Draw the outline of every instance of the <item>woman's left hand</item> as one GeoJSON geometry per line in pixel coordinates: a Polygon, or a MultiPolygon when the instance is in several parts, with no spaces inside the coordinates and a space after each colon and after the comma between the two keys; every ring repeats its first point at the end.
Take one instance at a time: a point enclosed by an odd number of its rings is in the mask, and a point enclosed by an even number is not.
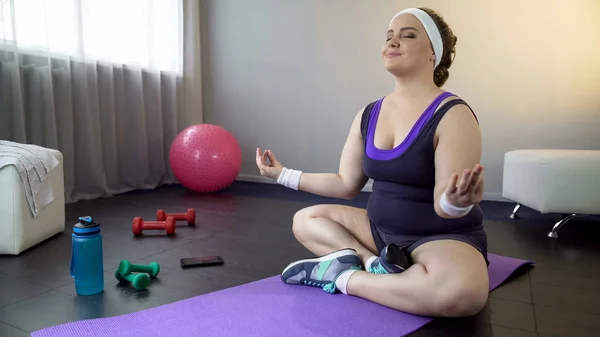
{"type": "Polygon", "coordinates": [[[465,169],[459,181],[459,174],[453,174],[445,191],[448,202],[457,207],[467,207],[481,202],[483,198],[484,182],[484,167],[478,163],[473,169],[465,169]]]}

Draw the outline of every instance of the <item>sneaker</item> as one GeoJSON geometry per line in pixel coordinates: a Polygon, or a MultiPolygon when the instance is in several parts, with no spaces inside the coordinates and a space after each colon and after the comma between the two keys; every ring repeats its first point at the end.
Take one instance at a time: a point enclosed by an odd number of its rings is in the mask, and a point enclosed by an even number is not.
{"type": "Polygon", "coordinates": [[[385,247],[381,252],[379,257],[373,261],[369,268],[369,272],[377,274],[381,274],[400,273],[409,268],[412,263],[410,256],[405,250],[401,249],[396,245],[392,243],[385,247]]]}
{"type": "Polygon", "coordinates": [[[322,288],[325,292],[332,293],[336,292],[335,281],[342,272],[349,270],[358,270],[362,269],[362,263],[355,249],[347,248],[316,258],[300,260],[292,263],[287,266],[282,273],[281,278],[284,283],[289,284],[300,284],[322,288]]]}

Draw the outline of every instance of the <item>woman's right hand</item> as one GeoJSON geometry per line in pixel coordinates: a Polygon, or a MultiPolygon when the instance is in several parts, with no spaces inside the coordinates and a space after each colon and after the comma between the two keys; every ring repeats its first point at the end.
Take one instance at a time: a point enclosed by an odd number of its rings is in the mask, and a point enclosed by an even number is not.
{"type": "Polygon", "coordinates": [[[284,166],[275,158],[275,156],[271,150],[265,150],[263,154],[261,150],[262,149],[258,148],[256,150],[256,163],[261,175],[268,177],[272,179],[277,180],[284,166]]]}

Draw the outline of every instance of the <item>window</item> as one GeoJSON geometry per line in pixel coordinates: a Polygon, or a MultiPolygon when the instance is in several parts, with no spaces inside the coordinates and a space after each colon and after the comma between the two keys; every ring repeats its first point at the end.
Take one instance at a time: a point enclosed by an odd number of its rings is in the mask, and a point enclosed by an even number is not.
{"type": "Polygon", "coordinates": [[[69,57],[81,60],[107,62],[137,66],[149,69],[181,73],[182,69],[182,7],[181,0],[0,0],[0,48],[12,50],[15,45],[21,53],[51,54],[56,57],[69,57]]]}

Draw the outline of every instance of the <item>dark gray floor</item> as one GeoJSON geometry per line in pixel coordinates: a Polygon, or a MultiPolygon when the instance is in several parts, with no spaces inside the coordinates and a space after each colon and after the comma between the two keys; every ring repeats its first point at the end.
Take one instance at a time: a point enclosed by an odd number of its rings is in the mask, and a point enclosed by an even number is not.
{"type": "MultiPolygon", "coordinates": [[[[312,255],[294,240],[290,225],[293,214],[299,209],[315,203],[344,203],[363,207],[369,195],[364,194],[350,202],[321,198],[273,185],[236,183],[221,194],[202,195],[189,192],[179,186],[161,188],[154,191],[131,193],[113,198],[82,202],[67,206],[67,230],[17,257],[7,256],[0,257],[0,336],[29,336],[28,332],[68,321],[116,315],[152,307],[279,274],[287,263],[312,255]],[[89,215],[102,224],[104,238],[105,292],[88,298],[75,295],[73,282],[69,275],[71,227],[80,215],[89,215]],[[133,238],[131,231],[131,220],[136,215],[152,220],[158,207],[171,211],[183,211],[189,207],[196,208],[198,225],[192,228],[179,224],[175,238],[154,231],[141,238],[133,238]],[[150,291],[138,292],[127,286],[118,286],[113,272],[122,258],[145,264],[154,260],[161,264],[160,276],[150,284],[150,291]],[[182,270],[179,265],[179,258],[202,255],[221,255],[225,261],[224,266],[182,270]]],[[[526,271],[492,293],[486,308],[476,316],[468,319],[436,320],[411,336],[524,336],[598,336],[600,329],[600,226],[597,218],[583,218],[575,220],[565,226],[558,241],[549,240],[546,235],[557,215],[544,215],[522,208],[520,220],[509,220],[513,204],[485,202],[482,206],[485,211],[490,253],[532,260],[536,263],[535,268],[526,271]]]]}

